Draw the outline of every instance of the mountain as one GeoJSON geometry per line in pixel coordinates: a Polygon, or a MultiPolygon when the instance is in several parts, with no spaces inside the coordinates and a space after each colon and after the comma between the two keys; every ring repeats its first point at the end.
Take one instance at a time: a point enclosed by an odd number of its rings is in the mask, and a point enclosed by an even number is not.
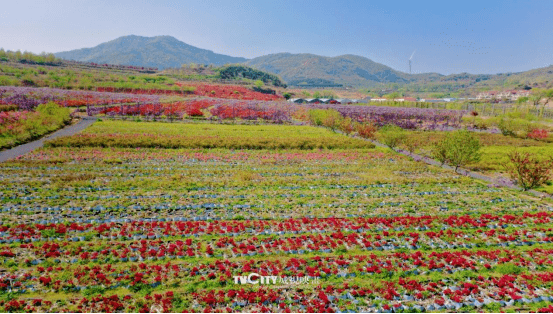
{"type": "Polygon", "coordinates": [[[180,41],[173,37],[169,36],[144,37],[140,36],[130,35],[121,37],[94,47],[55,53],[55,56],[62,59],[88,62],[138,66],[151,67],[156,67],[160,69],[171,67],[181,67],[182,64],[187,63],[207,64],[222,65],[230,63],[241,63],[248,60],[240,57],[234,57],[215,53],[209,50],[202,49],[192,46],[180,41]]]}
{"type": "Polygon", "coordinates": [[[357,87],[378,87],[395,83],[406,92],[438,93],[453,93],[459,91],[466,93],[482,90],[513,88],[546,87],[552,85],[553,79],[552,67],[538,69],[517,73],[489,74],[473,74],[463,73],[444,76],[436,73],[410,74],[398,71],[364,57],[353,55],[343,55],[335,57],[328,57],[305,53],[299,54],[283,53],[271,54],[251,59],[223,55],[189,45],[170,36],[144,37],[132,35],[118,38],[94,47],[56,53],[55,56],[64,59],[89,62],[163,68],[180,68],[183,63],[209,64],[218,65],[242,63],[257,69],[278,75],[290,85],[330,86],[336,84],[349,85],[357,87]]]}
{"type": "Polygon", "coordinates": [[[390,87],[390,83],[397,83],[392,89],[398,89],[405,93],[421,93],[466,96],[475,94],[483,90],[493,90],[541,88],[550,88],[553,84],[553,66],[515,73],[481,74],[475,74],[463,73],[447,75],[432,73],[410,74],[395,70],[385,65],[373,61],[364,57],[353,55],[345,55],[334,57],[327,57],[311,54],[278,53],[259,57],[246,61],[245,64],[263,71],[277,74],[291,86],[311,85],[328,86],[334,84],[340,84],[358,87],[390,87]]]}
{"type": "Polygon", "coordinates": [[[359,86],[368,86],[380,83],[407,83],[424,79],[432,80],[437,79],[442,75],[434,73],[411,75],[403,72],[397,71],[389,67],[371,60],[364,57],[353,55],[345,55],[334,57],[327,57],[311,54],[300,54],[278,53],[259,57],[246,61],[245,64],[263,71],[274,73],[278,75],[291,85],[298,85],[322,82],[359,86]]]}

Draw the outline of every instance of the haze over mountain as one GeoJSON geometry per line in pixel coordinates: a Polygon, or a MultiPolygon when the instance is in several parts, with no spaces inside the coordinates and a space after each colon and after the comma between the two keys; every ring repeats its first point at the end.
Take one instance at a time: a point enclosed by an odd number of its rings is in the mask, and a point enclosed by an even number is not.
{"type": "Polygon", "coordinates": [[[143,37],[141,36],[130,35],[121,37],[94,47],[55,53],[55,56],[63,59],[87,62],[127,65],[150,67],[156,67],[160,69],[172,67],[179,67],[185,63],[192,63],[222,65],[230,63],[240,63],[248,60],[240,57],[234,57],[215,53],[212,51],[199,48],[189,45],[170,36],[143,37]]]}

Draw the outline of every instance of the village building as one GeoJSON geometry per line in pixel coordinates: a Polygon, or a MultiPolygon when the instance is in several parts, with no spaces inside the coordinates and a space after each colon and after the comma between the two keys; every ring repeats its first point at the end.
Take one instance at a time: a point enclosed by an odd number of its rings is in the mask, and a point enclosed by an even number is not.
{"type": "Polygon", "coordinates": [[[505,91],[491,91],[483,92],[479,93],[476,97],[477,100],[486,100],[499,99],[499,100],[503,99],[513,101],[519,100],[517,99],[521,97],[526,97],[530,96],[531,92],[532,91],[526,90],[507,90],[505,91]]]}

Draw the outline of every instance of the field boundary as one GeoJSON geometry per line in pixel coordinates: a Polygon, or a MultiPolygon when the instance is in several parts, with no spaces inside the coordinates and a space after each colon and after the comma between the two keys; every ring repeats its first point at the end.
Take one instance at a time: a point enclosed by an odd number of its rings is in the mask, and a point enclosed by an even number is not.
{"type": "MultiPolygon", "coordinates": [[[[510,180],[506,181],[501,181],[477,172],[471,171],[467,169],[460,167],[456,170],[455,167],[450,166],[442,163],[434,159],[424,156],[399,149],[392,149],[394,152],[413,158],[413,160],[423,162],[427,164],[440,167],[444,169],[451,170],[458,174],[470,177],[474,179],[485,181],[498,186],[516,189],[517,190],[522,191],[523,189],[519,186],[511,182],[510,180]]],[[[553,198],[553,195],[552,195],[534,190],[529,190],[525,191],[539,197],[544,197],[553,198]]],[[[389,147],[375,140],[370,139],[366,139],[374,144],[379,147],[388,148],[389,147]]]]}
{"type": "MultiPolygon", "coordinates": [[[[457,168],[444,164],[434,159],[400,149],[390,149],[394,152],[400,154],[413,158],[413,160],[423,162],[427,164],[440,167],[447,170],[453,170],[456,174],[467,176],[479,180],[485,181],[494,185],[504,187],[515,189],[520,191],[524,191],[521,187],[511,182],[510,180],[500,181],[488,176],[460,167],[457,168]]],[[[375,146],[389,149],[389,147],[375,140],[353,135],[349,135],[339,130],[333,130],[336,132],[350,137],[362,139],[373,143],[375,146]]],[[[528,192],[538,197],[546,198],[553,198],[553,195],[535,190],[528,190],[528,192]]],[[[322,126],[320,127],[327,128],[322,126]]]]}

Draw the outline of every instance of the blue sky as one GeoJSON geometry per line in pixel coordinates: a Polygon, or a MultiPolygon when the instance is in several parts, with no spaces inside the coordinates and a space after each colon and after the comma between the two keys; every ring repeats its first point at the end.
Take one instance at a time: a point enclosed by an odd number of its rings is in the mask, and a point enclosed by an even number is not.
{"type": "Polygon", "coordinates": [[[360,55],[402,71],[408,72],[408,60],[414,49],[413,73],[436,72],[445,74],[465,72],[474,73],[490,73],[523,71],[553,64],[553,1],[514,1],[510,0],[492,1],[323,1],[240,1],[144,1],[125,1],[2,1],[0,13],[0,46],[5,49],[38,52],[56,52],[93,46],[129,34],[145,36],[169,35],[189,44],[219,53],[249,58],[277,52],[310,53],[328,56],[347,54],[360,55]]]}

